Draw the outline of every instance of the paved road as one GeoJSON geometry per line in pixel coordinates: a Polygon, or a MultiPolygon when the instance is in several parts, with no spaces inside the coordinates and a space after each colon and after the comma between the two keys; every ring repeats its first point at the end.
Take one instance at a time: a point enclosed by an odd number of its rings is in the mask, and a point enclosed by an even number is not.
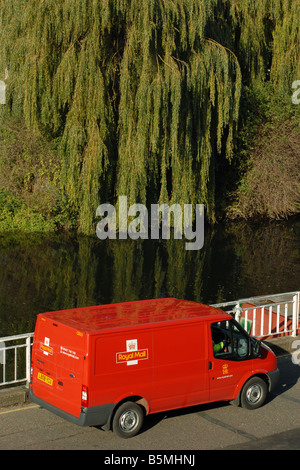
{"type": "Polygon", "coordinates": [[[143,432],[130,440],[119,439],[110,432],[105,432],[95,427],[82,428],[72,424],[31,403],[22,406],[0,409],[0,449],[100,449],[108,451],[153,450],[187,450],[238,449],[300,449],[300,366],[292,363],[290,357],[283,357],[278,360],[281,373],[280,383],[274,393],[263,407],[257,410],[250,411],[224,403],[204,405],[183,410],[148,416],[143,432]]]}

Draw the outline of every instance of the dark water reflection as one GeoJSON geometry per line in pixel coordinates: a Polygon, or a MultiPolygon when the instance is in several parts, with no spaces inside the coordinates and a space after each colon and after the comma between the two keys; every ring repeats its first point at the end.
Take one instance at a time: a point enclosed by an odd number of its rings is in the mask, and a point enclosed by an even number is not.
{"type": "Polygon", "coordinates": [[[170,296],[209,303],[233,300],[242,297],[300,290],[300,218],[287,221],[259,224],[227,224],[205,229],[205,245],[201,251],[185,251],[185,240],[153,241],[113,240],[101,241],[94,237],[83,237],[63,234],[50,236],[19,234],[0,234],[0,336],[16,334],[33,331],[36,317],[39,312],[98,304],[170,296]]]}

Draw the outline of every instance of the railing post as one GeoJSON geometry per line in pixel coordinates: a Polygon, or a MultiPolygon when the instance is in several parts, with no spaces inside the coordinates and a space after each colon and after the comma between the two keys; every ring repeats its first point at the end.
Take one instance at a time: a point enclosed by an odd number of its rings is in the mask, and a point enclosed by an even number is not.
{"type": "Polygon", "coordinates": [[[3,382],[4,380],[5,382],[6,374],[6,354],[5,343],[4,341],[0,341],[0,349],[1,347],[0,354],[0,365],[2,365],[3,382]]]}
{"type": "Polygon", "coordinates": [[[297,331],[299,319],[299,292],[293,296],[293,304],[292,323],[292,335],[293,337],[297,336],[297,331]]]}
{"type": "Polygon", "coordinates": [[[4,341],[0,341],[0,364],[5,364],[6,360],[5,341],[4,343],[4,341]]]}
{"type": "Polygon", "coordinates": [[[242,314],[242,309],[240,305],[239,301],[238,301],[233,309],[234,313],[234,317],[237,322],[240,322],[241,312],[242,314]]]}
{"type": "Polygon", "coordinates": [[[26,339],[26,385],[29,389],[30,378],[31,372],[31,337],[29,334],[26,339]]]}

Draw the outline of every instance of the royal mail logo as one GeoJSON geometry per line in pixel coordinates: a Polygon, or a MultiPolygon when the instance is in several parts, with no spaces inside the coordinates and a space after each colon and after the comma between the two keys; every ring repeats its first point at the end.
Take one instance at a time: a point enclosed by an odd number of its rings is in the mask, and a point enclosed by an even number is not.
{"type": "Polygon", "coordinates": [[[229,372],[228,368],[228,364],[224,364],[222,367],[223,375],[227,375],[229,372]]]}
{"type": "Polygon", "coordinates": [[[148,359],[148,349],[143,349],[145,350],[141,350],[130,352],[125,352],[117,353],[117,363],[130,361],[134,361],[136,362],[139,360],[148,359]]]}
{"type": "Polygon", "coordinates": [[[53,349],[54,348],[50,347],[50,339],[46,337],[45,338],[44,343],[40,343],[40,348],[44,353],[46,355],[50,354],[51,356],[53,353],[53,349]]]}
{"type": "Polygon", "coordinates": [[[138,364],[139,359],[140,360],[144,360],[148,359],[148,349],[138,349],[137,339],[133,339],[135,340],[127,340],[126,343],[126,351],[116,353],[116,362],[119,363],[127,363],[128,366],[138,364]]]}

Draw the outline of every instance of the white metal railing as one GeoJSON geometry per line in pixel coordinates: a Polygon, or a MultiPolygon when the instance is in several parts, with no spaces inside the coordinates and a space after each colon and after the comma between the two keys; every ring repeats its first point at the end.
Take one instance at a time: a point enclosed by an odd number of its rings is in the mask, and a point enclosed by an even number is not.
{"type": "MultiPolygon", "coordinates": [[[[216,304],[212,305],[231,313],[245,327],[252,336],[263,338],[281,335],[285,335],[296,336],[300,329],[299,307],[300,299],[300,291],[268,296],[254,297],[216,304]]],[[[31,349],[33,333],[28,333],[20,335],[10,336],[0,338],[0,387],[7,385],[25,382],[28,387],[30,380],[31,356],[31,349]],[[21,351],[23,351],[22,357],[19,357],[21,351]]]]}
{"type": "Polygon", "coordinates": [[[33,333],[24,334],[4,337],[0,338],[0,386],[16,384],[25,382],[28,387],[30,379],[31,357],[31,349],[33,333]]]}
{"type": "Polygon", "coordinates": [[[236,320],[243,324],[244,328],[253,336],[261,338],[281,336],[283,335],[296,336],[300,329],[299,307],[300,299],[300,291],[286,293],[266,296],[253,297],[230,302],[215,304],[213,306],[223,309],[235,316],[236,320]]]}

